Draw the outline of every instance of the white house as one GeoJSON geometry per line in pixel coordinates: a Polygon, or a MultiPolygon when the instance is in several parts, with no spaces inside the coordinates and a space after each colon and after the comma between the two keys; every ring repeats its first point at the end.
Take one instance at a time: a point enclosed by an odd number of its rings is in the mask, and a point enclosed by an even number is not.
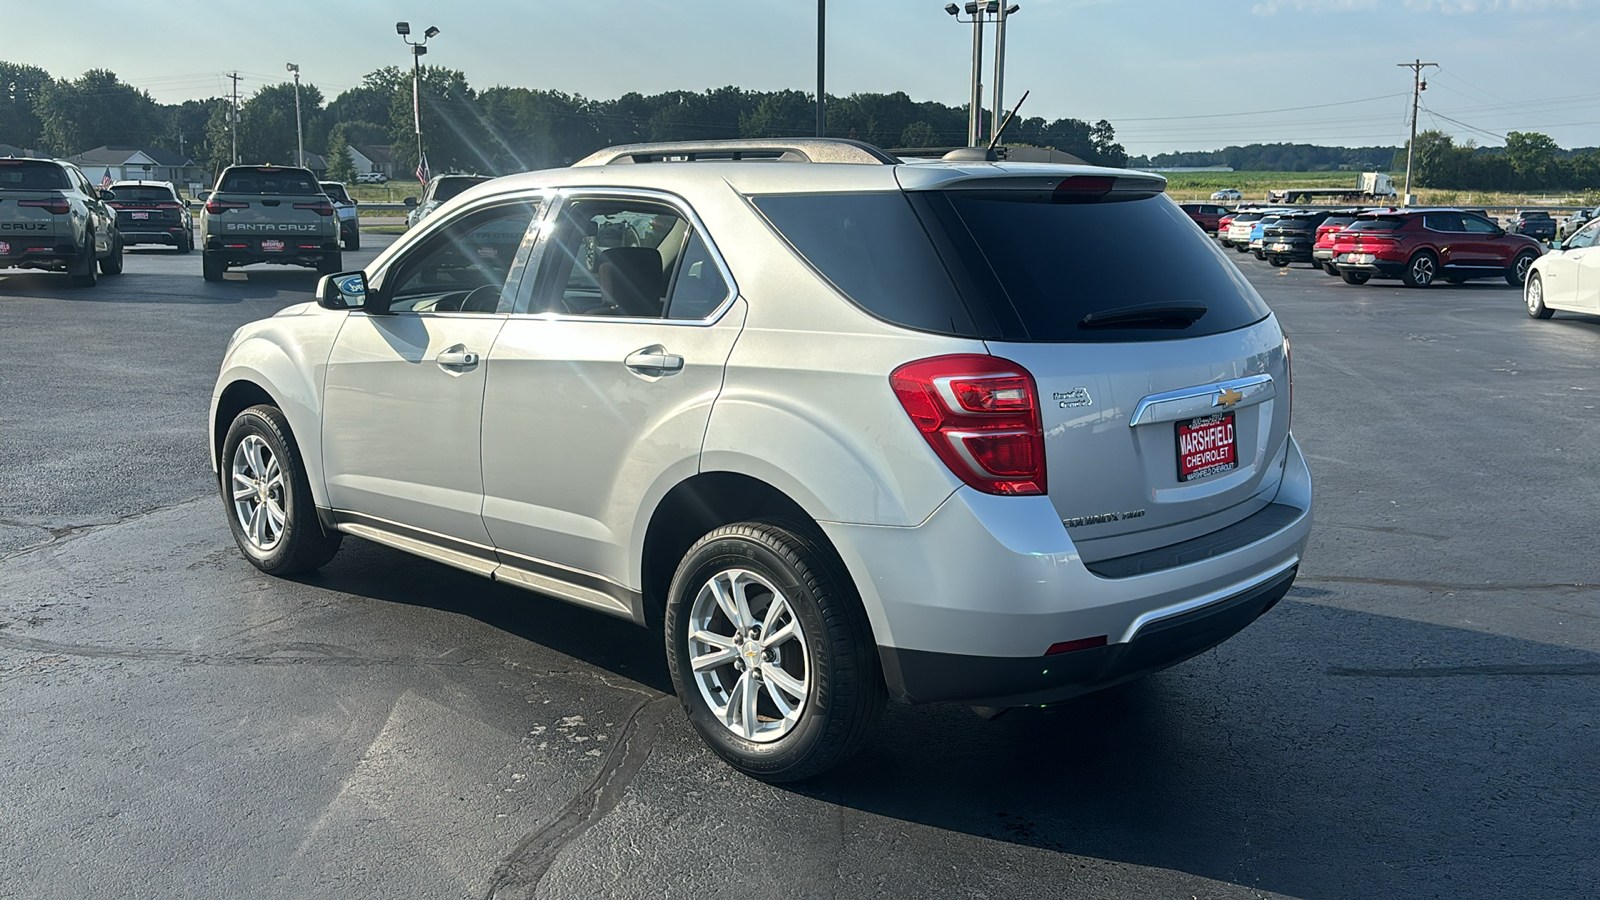
{"type": "Polygon", "coordinates": [[[198,182],[209,182],[209,176],[204,167],[185,156],[176,152],[153,148],[120,147],[102,146],[65,158],[69,162],[78,166],[90,181],[97,184],[107,177],[112,181],[139,180],[166,181],[181,186],[198,182]]]}

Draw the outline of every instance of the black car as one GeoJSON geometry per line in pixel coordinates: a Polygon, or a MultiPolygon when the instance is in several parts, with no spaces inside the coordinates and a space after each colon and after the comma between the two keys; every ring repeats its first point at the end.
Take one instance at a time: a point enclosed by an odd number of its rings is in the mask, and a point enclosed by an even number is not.
{"type": "Polygon", "coordinates": [[[1304,262],[1318,265],[1313,259],[1313,251],[1318,227],[1331,216],[1331,211],[1308,211],[1281,215],[1276,221],[1263,227],[1263,250],[1267,262],[1276,267],[1285,267],[1294,262],[1304,262]]]}
{"type": "Polygon", "coordinates": [[[1512,233],[1517,233],[1542,240],[1553,239],[1556,235],[1556,223],[1547,212],[1539,210],[1520,211],[1511,222],[1507,230],[1512,233]]]}
{"type": "Polygon", "coordinates": [[[152,181],[120,181],[110,186],[115,198],[107,204],[117,212],[117,226],[125,245],[146,244],[162,244],[175,247],[179,253],[188,253],[193,247],[193,225],[192,214],[171,183],[152,181]]]}

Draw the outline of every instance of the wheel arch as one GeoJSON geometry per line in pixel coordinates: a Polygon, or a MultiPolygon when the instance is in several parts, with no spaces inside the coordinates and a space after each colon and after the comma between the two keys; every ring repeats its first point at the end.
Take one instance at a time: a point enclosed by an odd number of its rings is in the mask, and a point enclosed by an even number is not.
{"type": "Polygon", "coordinates": [[[234,347],[226,361],[213,396],[210,435],[213,469],[220,472],[222,443],[235,416],[241,411],[258,403],[267,403],[277,408],[288,422],[290,437],[305,469],[315,503],[319,507],[329,506],[322,470],[320,420],[320,391],[313,382],[306,361],[268,337],[255,335],[234,347]]]}

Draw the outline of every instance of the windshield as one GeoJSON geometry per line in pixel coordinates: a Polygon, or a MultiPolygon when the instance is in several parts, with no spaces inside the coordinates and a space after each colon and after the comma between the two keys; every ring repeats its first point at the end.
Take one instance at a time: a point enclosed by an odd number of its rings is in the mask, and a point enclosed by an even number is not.
{"type": "Polygon", "coordinates": [[[0,190],[59,190],[68,188],[69,184],[64,170],[56,164],[42,161],[0,160],[0,190]]]}
{"type": "Polygon", "coordinates": [[[441,203],[452,199],[473,186],[491,180],[488,176],[463,176],[443,178],[436,186],[433,199],[441,203]]]}
{"type": "Polygon", "coordinates": [[[274,167],[251,167],[247,168],[231,168],[224,173],[217,192],[235,194],[319,195],[323,192],[309,171],[302,169],[293,169],[274,167]]]}

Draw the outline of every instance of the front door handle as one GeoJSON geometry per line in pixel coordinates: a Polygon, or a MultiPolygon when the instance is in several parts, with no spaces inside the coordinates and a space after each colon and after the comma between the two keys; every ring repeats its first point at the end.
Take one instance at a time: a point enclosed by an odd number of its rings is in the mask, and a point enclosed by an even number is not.
{"type": "Polygon", "coordinates": [[[458,345],[440,352],[435,360],[441,367],[456,368],[466,368],[476,366],[481,359],[478,354],[458,345]]]}
{"type": "Polygon", "coordinates": [[[685,363],[683,357],[667,353],[664,348],[658,346],[643,349],[628,355],[623,362],[631,369],[648,374],[656,374],[680,371],[685,363]]]}

